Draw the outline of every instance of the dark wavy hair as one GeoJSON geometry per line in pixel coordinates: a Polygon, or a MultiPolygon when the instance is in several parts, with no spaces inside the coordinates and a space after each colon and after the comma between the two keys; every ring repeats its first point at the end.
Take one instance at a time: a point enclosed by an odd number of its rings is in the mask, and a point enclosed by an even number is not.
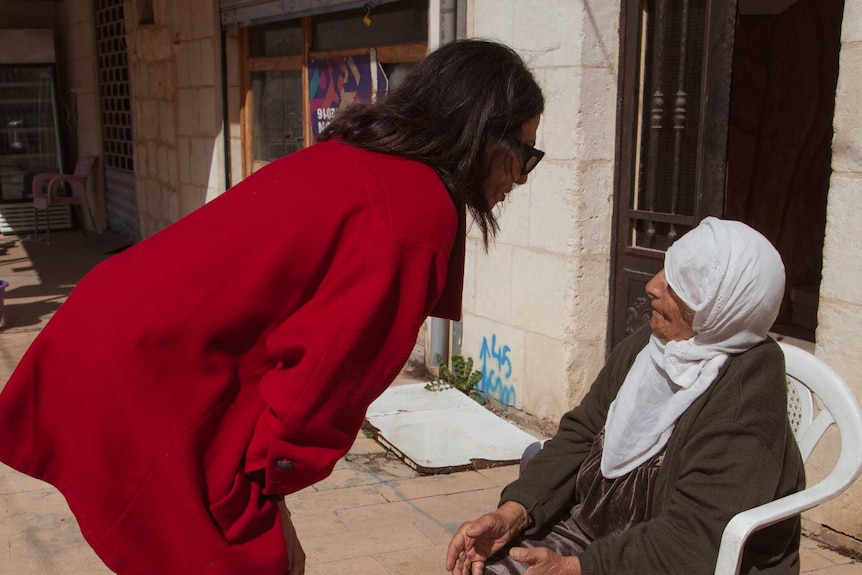
{"type": "Polygon", "coordinates": [[[377,152],[401,156],[422,162],[432,167],[440,177],[456,205],[466,205],[482,231],[485,247],[498,230],[498,222],[485,198],[484,183],[497,157],[501,155],[510,162],[520,153],[518,145],[523,124],[544,112],[544,97],[532,74],[519,55],[507,46],[491,41],[471,39],[457,41],[444,45],[427,56],[413,69],[402,84],[376,103],[353,105],[338,115],[321,134],[320,140],[338,138],[348,144],[377,152]]]}

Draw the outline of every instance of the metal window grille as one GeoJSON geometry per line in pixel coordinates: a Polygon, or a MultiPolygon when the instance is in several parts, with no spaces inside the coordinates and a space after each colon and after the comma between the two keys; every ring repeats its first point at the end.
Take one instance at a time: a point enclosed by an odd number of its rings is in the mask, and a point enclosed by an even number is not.
{"type": "Polygon", "coordinates": [[[123,0],[94,0],[96,49],[103,144],[103,160],[106,167],[133,172],[133,142],[129,78],[124,26],[123,0]]]}
{"type": "Polygon", "coordinates": [[[686,0],[647,0],[646,5],[646,35],[641,112],[641,131],[642,137],[637,190],[632,213],[636,231],[631,245],[664,250],[695,224],[695,190],[701,80],[705,41],[705,18],[703,4],[686,0]]]}

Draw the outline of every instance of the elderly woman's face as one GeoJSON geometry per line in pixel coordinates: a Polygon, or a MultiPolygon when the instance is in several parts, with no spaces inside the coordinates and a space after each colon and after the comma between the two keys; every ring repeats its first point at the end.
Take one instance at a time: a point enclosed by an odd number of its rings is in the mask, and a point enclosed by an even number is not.
{"type": "MultiPolygon", "coordinates": [[[[489,208],[493,208],[498,203],[504,200],[515,184],[525,184],[528,176],[521,174],[525,158],[515,158],[514,162],[501,155],[494,159],[494,163],[484,183],[485,195],[489,208]]],[[[540,115],[522,124],[521,141],[535,147],[537,131],[540,120],[540,115]]]]}
{"type": "Polygon", "coordinates": [[[664,269],[659,272],[647,283],[646,290],[652,300],[653,313],[650,322],[650,327],[655,335],[664,341],[684,341],[696,335],[692,329],[692,322],[686,318],[687,308],[680,298],[675,294],[666,281],[664,269]]]}

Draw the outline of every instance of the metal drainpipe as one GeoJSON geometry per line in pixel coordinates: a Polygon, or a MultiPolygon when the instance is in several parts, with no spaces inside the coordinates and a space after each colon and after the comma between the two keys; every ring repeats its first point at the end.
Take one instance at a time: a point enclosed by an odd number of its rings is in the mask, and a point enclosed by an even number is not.
{"type": "MultiPolygon", "coordinates": [[[[430,357],[425,359],[427,367],[437,369],[437,356],[443,357],[448,366],[450,351],[450,321],[439,318],[431,318],[430,333],[430,357]]],[[[459,5],[464,0],[440,0],[439,20],[440,24],[440,45],[454,41],[458,35],[459,5]]],[[[460,345],[460,328],[458,340],[460,345]]]]}
{"type": "Polygon", "coordinates": [[[454,41],[457,36],[457,24],[458,0],[440,0],[440,44],[442,45],[454,41]]]}
{"type": "Polygon", "coordinates": [[[231,149],[229,110],[228,102],[227,55],[227,38],[225,30],[220,27],[220,57],[221,79],[222,115],[222,130],[223,140],[225,191],[231,188],[232,184],[231,163],[231,149]]]}

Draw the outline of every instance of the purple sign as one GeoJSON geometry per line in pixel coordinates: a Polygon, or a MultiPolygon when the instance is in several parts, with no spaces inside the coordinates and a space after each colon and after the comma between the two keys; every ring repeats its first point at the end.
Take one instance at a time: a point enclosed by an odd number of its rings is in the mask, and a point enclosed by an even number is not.
{"type": "Polygon", "coordinates": [[[338,111],[354,103],[373,101],[378,95],[387,92],[388,80],[376,59],[375,52],[367,54],[322,59],[309,61],[309,92],[312,133],[316,140],[338,111]]]}

